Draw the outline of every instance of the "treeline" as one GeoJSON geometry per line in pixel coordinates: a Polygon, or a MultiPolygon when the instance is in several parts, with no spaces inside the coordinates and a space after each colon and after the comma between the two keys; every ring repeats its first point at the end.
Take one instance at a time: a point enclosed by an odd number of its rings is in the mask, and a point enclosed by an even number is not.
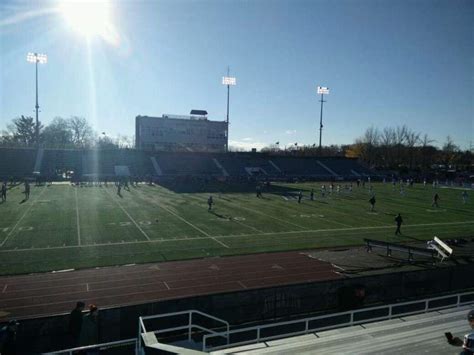
{"type": "MultiPolygon", "coordinates": [[[[133,139],[126,136],[121,136],[114,138],[108,137],[104,131],[100,135],[94,131],[86,119],[82,117],[73,116],[69,118],[55,117],[47,126],[39,125],[39,146],[46,148],[73,149],[85,149],[89,148],[110,149],[129,148],[133,146],[133,139]]],[[[21,116],[12,120],[5,130],[0,133],[0,146],[9,147],[38,147],[36,135],[36,124],[33,117],[21,116]]]]}
{"type": "Polygon", "coordinates": [[[363,163],[369,167],[381,170],[406,171],[416,171],[421,172],[436,169],[453,169],[469,171],[473,169],[474,155],[470,150],[461,150],[448,135],[441,147],[436,146],[434,140],[430,139],[428,135],[413,131],[406,126],[387,127],[382,130],[372,127],[368,128],[362,136],[356,139],[354,144],[323,146],[321,150],[315,145],[305,145],[301,146],[296,143],[281,149],[278,142],[262,149],[262,151],[272,154],[298,156],[314,156],[358,158],[363,163]]]}
{"type": "Polygon", "coordinates": [[[445,142],[439,147],[434,145],[435,140],[430,139],[428,135],[413,131],[404,125],[396,127],[387,127],[382,130],[372,127],[368,128],[362,136],[357,139],[346,151],[346,157],[357,157],[369,166],[373,168],[383,169],[419,171],[426,171],[435,168],[465,170],[469,171],[474,163],[472,151],[468,150],[461,150],[448,135],[445,142]]]}

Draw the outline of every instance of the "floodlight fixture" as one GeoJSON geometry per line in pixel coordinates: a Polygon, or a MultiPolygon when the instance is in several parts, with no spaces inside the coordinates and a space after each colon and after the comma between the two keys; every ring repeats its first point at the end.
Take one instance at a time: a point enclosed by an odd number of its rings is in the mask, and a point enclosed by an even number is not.
{"type": "Polygon", "coordinates": [[[230,85],[235,86],[236,84],[236,78],[234,77],[224,77],[226,76],[222,77],[222,84],[225,85],[229,86],[230,85]]]}
{"type": "Polygon", "coordinates": [[[326,95],[330,94],[329,93],[329,89],[328,87],[324,87],[318,86],[317,89],[317,94],[326,95]]]}
{"type": "Polygon", "coordinates": [[[47,55],[44,54],[32,53],[31,52],[27,54],[27,61],[30,62],[35,63],[46,64],[47,62],[47,55]]]}
{"type": "Polygon", "coordinates": [[[46,64],[47,62],[47,55],[45,54],[41,54],[29,52],[27,55],[27,61],[31,63],[35,63],[35,67],[36,89],[36,103],[35,107],[36,113],[36,130],[35,134],[36,138],[36,144],[39,149],[39,114],[38,93],[38,63],[42,64],[46,64]]]}

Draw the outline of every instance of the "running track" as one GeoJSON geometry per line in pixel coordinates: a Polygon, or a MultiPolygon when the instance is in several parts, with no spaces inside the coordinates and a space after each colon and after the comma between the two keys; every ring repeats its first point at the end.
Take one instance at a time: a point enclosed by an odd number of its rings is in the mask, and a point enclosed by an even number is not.
{"type": "Polygon", "coordinates": [[[65,313],[70,311],[78,300],[82,300],[87,304],[92,303],[104,308],[188,297],[234,291],[342,278],[333,265],[310,257],[301,252],[288,252],[202,259],[197,260],[99,268],[66,272],[0,277],[0,322],[11,318],[21,319],[65,313]]]}

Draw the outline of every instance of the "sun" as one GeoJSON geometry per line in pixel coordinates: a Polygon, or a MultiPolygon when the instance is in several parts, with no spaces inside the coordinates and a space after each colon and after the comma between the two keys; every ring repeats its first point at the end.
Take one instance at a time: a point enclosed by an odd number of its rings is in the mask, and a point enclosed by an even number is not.
{"type": "Polygon", "coordinates": [[[101,36],[106,39],[110,37],[110,33],[113,28],[111,21],[111,11],[110,2],[107,0],[60,0],[59,5],[59,10],[69,26],[79,33],[87,37],[101,36]]]}

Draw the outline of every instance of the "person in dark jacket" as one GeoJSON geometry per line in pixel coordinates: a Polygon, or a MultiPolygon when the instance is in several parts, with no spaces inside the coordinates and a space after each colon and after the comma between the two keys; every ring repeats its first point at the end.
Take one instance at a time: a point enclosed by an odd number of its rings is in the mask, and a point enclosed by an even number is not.
{"type": "Polygon", "coordinates": [[[400,213],[399,213],[395,219],[396,225],[397,223],[397,228],[395,232],[395,235],[400,234],[402,234],[400,229],[401,227],[402,222],[403,224],[403,220],[400,213]]]}
{"type": "Polygon", "coordinates": [[[77,302],[76,307],[71,311],[69,319],[69,332],[71,336],[72,340],[72,346],[74,347],[78,345],[83,321],[83,316],[82,312],[83,312],[85,306],[84,302],[77,302]]]}
{"type": "Polygon", "coordinates": [[[16,347],[16,335],[18,328],[19,323],[15,320],[11,320],[8,324],[0,328],[0,354],[5,355],[13,355],[17,354],[16,347]]]}
{"type": "Polygon", "coordinates": [[[99,340],[98,314],[98,308],[94,305],[90,305],[88,314],[83,317],[82,325],[80,335],[80,346],[82,346],[98,344],[99,340]]]}

